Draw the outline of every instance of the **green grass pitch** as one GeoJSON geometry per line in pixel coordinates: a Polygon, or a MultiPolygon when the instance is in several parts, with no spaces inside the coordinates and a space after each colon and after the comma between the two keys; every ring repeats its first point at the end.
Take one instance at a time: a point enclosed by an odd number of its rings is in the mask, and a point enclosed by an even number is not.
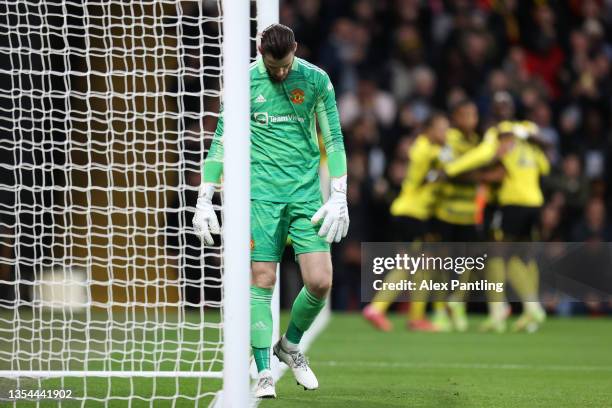
{"type": "MultiPolygon", "coordinates": [[[[297,386],[290,372],[286,373],[277,385],[278,399],[262,402],[259,407],[326,407],[372,408],[376,407],[612,407],[612,319],[549,319],[539,332],[532,334],[515,333],[499,334],[478,333],[474,329],[466,333],[414,333],[404,330],[404,316],[393,316],[395,330],[389,333],[376,332],[358,315],[343,314],[334,316],[327,328],[315,342],[308,355],[320,383],[320,390],[307,392],[297,386]]],[[[478,321],[473,318],[471,327],[476,328],[478,321]]]]}
{"type": "MultiPolygon", "coordinates": [[[[261,401],[260,407],[348,407],[353,408],[394,407],[612,407],[612,321],[608,319],[549,319],[541,330],[534,334],[482,334],[475,331],[464,333],[412,333],[404,330],[404,316],[392,316],[396,329],[390,333],[376,332],[357,314],[334,314],[325,331],[317,338],[308,354],[312,366],[319,378],[320,390],[307,392],[297,385],[288,371],[277,385],[278,399],[261,401]]],[[[46,380],[41,384],[48,389],[58,388],[71,389],[77,395],[85,394],[95,398],[82,405],[82,401],[63,401],[61,407],[128,407],[127,399],[117,399],[138,394],[142,399],[133,399],[130,407],[149,407],[151,395],[155,395],[154,407],[205,407],[211,402],[211,394],[221,387],[221,380],[205,379],[103,379],[87,378],[85,391],[83,379],[46,380]],[[212,393],[194,402],[194,396],[212,393]],[[103,400],[110,396],[112,400],[107,406],[103,400]],[[186,398],[175,399],[176,394],[186,398]]],[[[0,379],[0,390],[4,393],[15,383],[0,379]]],[[[56,401],[41,401],[39,407],[60,407],[56,401]]],[[[35,407],[35,402],[19,402],[18,407],[35,407]]],[[[38,383],[25,381],[21,387],[38,387],[38,383]]],[[[477,327],[478,319],[473,319],[471,327],[477,327]]],[[[287,315],[285,313],[281,327],[285,327],[287,315]]],[[[5,400],[0,406],[14,406],[5,400]]]]}

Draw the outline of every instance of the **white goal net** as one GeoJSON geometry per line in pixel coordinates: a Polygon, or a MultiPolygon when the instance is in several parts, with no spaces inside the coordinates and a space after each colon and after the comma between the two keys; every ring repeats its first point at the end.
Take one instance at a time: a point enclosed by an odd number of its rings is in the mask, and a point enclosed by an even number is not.
{"type": "MultiPolygon", "coordinates": [[[[134,1],[7,0],[0,5],[0,399],[17,404],[27,398],[40,404],[49,399],[75,398],[84,406],[127,406],[135,402],[149,406],[207,406],[221,385],[223,364],[222,253],[221,238],[211,247],[203,247],[193,233],[191,222],[200,180],[200,166],[215,129],[221,89],[221,1],[138,0],[134,1]]],[[[221,208],[220,196],[215,202],[221,208]]]]}

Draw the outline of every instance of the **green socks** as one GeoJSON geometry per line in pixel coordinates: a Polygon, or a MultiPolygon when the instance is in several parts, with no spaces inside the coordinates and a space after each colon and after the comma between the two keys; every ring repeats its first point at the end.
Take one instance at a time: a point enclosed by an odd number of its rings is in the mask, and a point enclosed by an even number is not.
{"type": "Polygon", "coordinates": [[[285,335],[288,341],[289,341],[294,344],[299,344],[303,335],[304,331],[300,330],[295,324],[292,319],[289,323],[287,331],[285,335]]]}
{"type": "MultiPolygon", "coordinates": [[[[251,337],[251,344],[254,358],[259,372],[270,368],[270,349],[272,341],[272,332],[273,328],[272,323],[271,302],[273,290],[251,286],[250,293],[251,337]]],[[[304,332],[309,328],[316,317],[325,304],[325,299],[319,299],[313,295],[304,287],[295,299],[291,312],[291,318],[287,332],[285,336],[288,342],[296,345],[299,344],[304,332]]]]}
{"type": "Polygon", "coordinates": [[[325,299],[320,299],[311,294],[304,286],[294,301],[291,312],[291,319],[285,337],[289,342],[298,345],[304,333],[310,326],[325,304],[325,299]]]}
{"type": "Polygon", "coordinates": [[[270,370],[270,348],[260,348],[252,347],[253,354],[257,368],[258,372],[265,370],[270,370]]]}
{"type": "Polygon", "coordinates": [[[272,332],[273,328],[272,323],[271,302],[273,290],[251,286],[250,291],[250,306],[251,328],[251,344],[258,371],[260,372],[270,368],[270,349],[272,341],[272,332]]]}

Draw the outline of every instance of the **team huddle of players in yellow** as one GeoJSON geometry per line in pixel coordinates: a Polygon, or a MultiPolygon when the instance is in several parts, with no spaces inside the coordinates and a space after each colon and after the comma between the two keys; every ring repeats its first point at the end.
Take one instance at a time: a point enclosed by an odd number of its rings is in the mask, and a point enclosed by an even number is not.
{"type": "MultiPolygon", "coordinates": [[[[496,100],[498,111],[497,119],[480,138],[477,132],[479,119],[476,105],[468,100],[461,100],[451,108],[451,124],[443,113],[433,113],[426,123],[422,133],[415,138],[408,152],[408,165],[400,193],[390,207],[396,232],[395,240],[399,242],[431,242],[530,241],[544,200],[539,179],[550,171],[550,166],[544,150],[546,145],[540,137],[537,125],[531,122],[513,120],[514,109],[507,93],[496,100]]],[[[537,300],[538,285],[536,260],[509,254],[500,255],[488,259],[486,275],[494,282],[507,281],[523,302],[522,314],[513,326],[513,330],[535,331],[545,319],[545,311],[537,300]]],[[[408,314],[408,329],[420,331],[465,331],[468,327],[465,300],[467,293],[463,291],[440,299],[439,293],[432,299],[433,319],[426,319],[426,304],[421,293],[417,301],[411,301],[408,314]]],[[[487,292],[489,316],[480,329],[484,331],[504,332],[510,308],[503,293],[487,292]]],[[[385,332],[393,327],[385,315],[396,295],[381,290],[363,311],[363,316],[377,328],[385,332]]],[[[406,278],[407,271],[396,269],[385,275],[385,282],[397,282],[406,278]]]]}

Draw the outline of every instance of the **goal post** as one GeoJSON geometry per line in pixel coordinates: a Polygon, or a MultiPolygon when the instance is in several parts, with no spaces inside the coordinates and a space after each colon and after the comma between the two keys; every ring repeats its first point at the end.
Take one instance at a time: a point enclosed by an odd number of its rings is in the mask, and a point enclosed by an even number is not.
{"type": "Polygon", "coordinates": [[[250,23],[249,18],[250,4],[246,1],[223,0],[224,9],[223,70],[224,136],[224,178],[223,185],[224,191],[225,213],[223,225],[225,274],[224,285],[224,332],[223,407],[228,408],[248,407],[249,403],[250,308],[249,304],[250,270],[250,80],[249,76],[250,52],[250,23]]]}

